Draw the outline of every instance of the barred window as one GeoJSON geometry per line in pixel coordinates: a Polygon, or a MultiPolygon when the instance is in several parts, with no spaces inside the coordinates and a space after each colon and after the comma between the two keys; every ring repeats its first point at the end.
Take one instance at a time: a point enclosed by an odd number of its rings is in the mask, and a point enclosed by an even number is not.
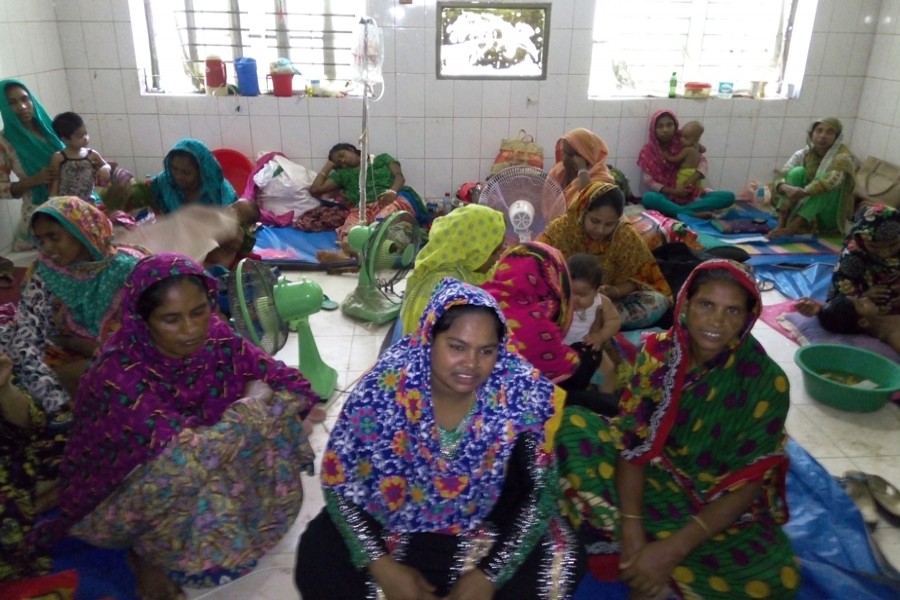
{"type": "Polygon", "coordinates": [[[808,36],[802,49],[791,47],[799,0],[640,0],[597,0],[593,32],[593,51],[589,94],[593,99],[629,96],[667,96],[672,72],[676,73],[680,93],[683,82],[694,81],[710,83],[714,92],[719,82],[732,82],[736,89],[749,89],[752,81],[769,82],[769,92],[786,92],[786,68],[790,54],[796,52],[805,61],[808,43],[808,36]]]}
{"type": "Polygon", "coordinates": [[[365,0],[131,0],[138,65],[146,92],[186,93],[204,90],[205,62],[210,55],[220,58],[226,63],[229,81],[234,82],[234,58],[249,57],[256,60],[260,86],[264,91],[270,63],[280,58],[288,59],[305,79],[332,82],[337,86],[355,79],[351,53],[356,44],[359,19],[365,12],[365,0]]]}

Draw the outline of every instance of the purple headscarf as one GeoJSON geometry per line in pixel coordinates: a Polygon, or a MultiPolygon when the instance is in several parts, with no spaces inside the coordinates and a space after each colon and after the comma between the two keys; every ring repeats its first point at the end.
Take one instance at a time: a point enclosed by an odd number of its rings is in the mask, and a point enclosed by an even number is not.
{"type": "Polygon", "coordinates": [[[123,315],[121,328],[105,343],[99,355],[81,380],[75,406],[74,423],[60,469],[60,515],[66,526],[71,526],[89,513],[112,492],[134,468],[152,461],[181,430],[214,425],[233,403],[243,397],[246,384],[254,380],[264,381],[275,391],[290,390],[304,406],[300,413],[304,417],[317,400],[308,383],[297,370],[284,365],[239,336],[215,314],[211,314],[206,343],[187,358],[174,358],[163,355],[151,339],[149,327],[136,311],[139,296],[154,284],[174,276],[187,275],[199,277],[212,295],[216,284],[192,259],[176,254],[159,254],[139,261],[127,282],[122,303],[123,315]]]}

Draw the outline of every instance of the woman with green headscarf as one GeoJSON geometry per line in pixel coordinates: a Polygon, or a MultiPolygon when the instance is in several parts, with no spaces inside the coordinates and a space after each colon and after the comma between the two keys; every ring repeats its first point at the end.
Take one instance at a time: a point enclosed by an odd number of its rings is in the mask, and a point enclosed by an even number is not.
{"type": "Polygon", "coordinates": [[[3,130],[0,134],[0,198],[22,198],[21,212],[22,218],[17,228],[14,247],[17,251],[31,249],[33,245],[28,235],[28,222],[35,209],[46,201],[49,196],[49,185],[56,175],[49,166],[51,157],[56,152],[65,146],[53,131],[51,118],[22,82],[15,79],[5,79],[0,82],[6,100],[0,103],[0,113],[3,123],[3,130]],[[10,182],[10,173],[15,173],[18,181],[10,182]]]}
{"type": "Polygon", "coordinates": [[[428,241],[416,257],[414,270],[408,278],[400,314],[403,336],[415,331],[434,288],[443,279],[448,277],[479,286],[487,280],[489,272],[499,256],[504,240],[506,226],[503,214],[495,209],[480,205],[466,205],[436,219],[429,233],[428,241]]]}
{"type": "Polygon", "coordinates": [[[53,197],[36,209],[30,220],[30,231],[39,250],[39,256],[26,279],[14,322],[0,328],[0,345],[20,368],[23,385],[48,413],[55,413],[66,405],[101,338],[117,329],[118,309],[118,293],[137,262],[145,253],[141,248],[112,245],[112,224],[101,210],[77,197],[53,197]]]}
{"type": "Polygon", "coordinates": [[[795,152],[785,164],[772,186],[774,202],[779,214],[777,227],[766,236],[771,239],[809,232],[830,233],[843,232],[853,212],[856,162],[852,152],[843,142],[843,125],[836,117],[815,120],[808,131],[807,146],[795,152]]]}

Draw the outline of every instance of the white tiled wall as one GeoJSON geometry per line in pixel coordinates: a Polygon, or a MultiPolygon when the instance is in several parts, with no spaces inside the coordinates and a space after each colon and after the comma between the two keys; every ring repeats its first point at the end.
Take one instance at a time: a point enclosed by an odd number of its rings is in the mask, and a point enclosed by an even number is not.
{"type": "MultiPolygon", "coordinates": [[[[612,162],[637,183],[636,156],[647,135],[648,117],[657,109],[670,106],[682,117],[703,119],[713,185],[739,190],[750,179],[764,179],[805,141],[805,130],[815,116],[838,116],[845,122],[846,137],[857,155],[874,154],[900,162],[900,0],[819,0],[802,96],[796,100],[655,100],[587,101],[586,96],[594,0],[553,1],[548,80],[539,82],[447,81],[434,78],[436,0],[414,0],[410,5],[397,5],[395,0],[371,0],[368,7],[384,32],[386,93],[371,109],[370,136],[373,151],[390,153],[401,159],[408,182],[430,198],[486,174],[502,138],[526,128],[544,146],[547,167],[552,163],[554,142],[567,130],[579,126],[591,128],[609,143],[612,162]],[[405,12],[395,18],[389,10],[396,7],[405,12]]],[[[22,77],[51,114],[72,109],[84,115],[95,145],[104,155],[140,175],[158,172],[165,149],[187,134],[204,140],[211,147],[230,146],[252,156],[279,148],[291,158],[315,169],[323,162],[328,148],[338,141],[356,141],[361,128],[361,101],[351,99],[158,97],[140,96],[127,0],[0,0],[0,54],[0,75],[22,77]]],[[[0,211],[0,248],[8,246],[18,206],[5,200],[0,211]]]]}

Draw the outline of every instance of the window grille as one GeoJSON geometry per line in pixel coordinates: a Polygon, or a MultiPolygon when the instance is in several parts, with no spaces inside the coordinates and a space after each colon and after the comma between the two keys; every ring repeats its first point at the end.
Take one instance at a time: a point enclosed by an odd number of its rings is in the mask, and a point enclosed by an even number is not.
{"type": "Polygon", "coordinates": [[[589,95],[594,98],[625,96],[667,96],[672,73],[676,72],[680,90],[684,82],[697,81],[710,83],[715,91],[718,82],[726,81],[735,84],[735,89],[749,88],[752,81],[769,82],[774,91],[783,79],[797,0],[627,0],[597,0],[595,13],[591,77],[589,95]]]}
{"type": "Polygon", "coordinates": [[[256,59],[261,83],[265,82],[270,63],[280,58],[287,58],[306,79],[336,82],[338,86],[354,79],[351,53],[356,44],[359,19],[365,10],[365,1],[357,0],[144,0],[148,43],[148,59],[143,67],[148,89],[169,92],[202,91],[204,87],[205,61],[208,56],[217,56],[226,62],[230,81],[234,80],[233,60],[244,55],[256,59]]]}

